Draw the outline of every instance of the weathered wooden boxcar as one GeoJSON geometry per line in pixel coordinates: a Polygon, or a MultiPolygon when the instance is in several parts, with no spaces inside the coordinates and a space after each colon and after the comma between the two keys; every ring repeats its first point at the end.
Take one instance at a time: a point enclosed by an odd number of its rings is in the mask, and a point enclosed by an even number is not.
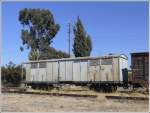
{"type": "Polygon", "coordinates": [[[39,83],[52,84],[56,83],[79,84],[97,83],[102,84],[121,84],[123,81],[124,76],[122,70],[126,68],[128,68],[128,58],[124,55],[107,55],[109,56],[95,57],[90,57],[70,58],[56,59],[48,60],[32,61],[28,62],[24,62],[23,65],[25,67],[26,71],[26,79],[25,83],[28,84],[37,84],[39,83]]]}
{"type": "Polygon", "coordinates": [[[131,53],[131,61],[132,75],[133,79],[132,77],[132,81],[135,86],[141,86],[148,87],[149,81],[149,53],[147,52],[140,52],[138,53],[131,53]]]}

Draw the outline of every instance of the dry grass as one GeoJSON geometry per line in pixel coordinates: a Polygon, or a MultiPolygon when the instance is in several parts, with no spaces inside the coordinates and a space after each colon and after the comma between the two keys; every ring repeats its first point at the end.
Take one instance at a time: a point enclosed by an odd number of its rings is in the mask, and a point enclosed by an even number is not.
{"type": "MultiPolygon", "coordinates": [[[[95,98],[75,97],[69,97],[57,96],[41,95],[21,94],[10,94],[6,93],[2,95],[2,111],[9,112],[7,111],[22,112],[20,111],[29,112],[51,112],[58,111],[56,112],[63,111],[75,111],[73,112],[82,111],[115,111],[113,112],[118,111],[134,112],[138,111],[140,112],[144,112],[148,111],[148,101],[141,101],[121,100],[108,100],[104,97],[107,95],[111,95],[134,96],[143,96],[143,94],[137,94],[116,93],[99,93],[91,91],[83,91],[77,92],[79,91],[74,92],[70,91],[67,91],[67,93],[76,93],[96,94],[99,96],[98,97],[94,99],[95,98]]],[[[66,91],[61,91],[61,93],[62,93],[66,91]]],[[[55,90],[52,91],[55,92],[55,90]]]]}

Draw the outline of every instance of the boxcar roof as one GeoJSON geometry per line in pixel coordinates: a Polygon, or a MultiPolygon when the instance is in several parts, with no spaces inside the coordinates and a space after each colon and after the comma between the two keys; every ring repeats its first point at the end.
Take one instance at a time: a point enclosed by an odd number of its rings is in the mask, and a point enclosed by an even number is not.
{"type": "Polygon", "coordinates": [[[144,56],[142,55],[146,56],[149,55],[149,52],[136,52],[134,53],[130,53],[132,57],[133,56],[140,56],[138,55],[142,56],[140,55],[144,56]]]}
{"type": "Polygon", "coordinates": [[[89,60],[92,59],[90,60],[95,59],[105,58],[103,59],[108,58],[119,58],[117,57],[123,58],[127,60],[128,60],[128,57],[126,55],[122,54],[120,55],[110,55],[98,57],[82,57],[68,58],[55,59],[41,60],[33,61],[23,62],[23,64],[32,63],[45,62],[58,61],[63,61],[76,60],[89,60]]]}

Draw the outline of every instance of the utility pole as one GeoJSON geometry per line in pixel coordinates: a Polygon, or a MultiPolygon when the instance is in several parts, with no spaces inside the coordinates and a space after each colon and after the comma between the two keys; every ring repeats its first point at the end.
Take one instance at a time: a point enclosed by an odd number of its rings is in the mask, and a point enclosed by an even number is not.
{"type": "Polygon", "coordinates": [[[68,34],[69,38],[68,36],[68,41],[69,51],[68,49],[69,53],[69,58],[70,56],[70,35],[71,31],[70,22],[68,25],[68,34]]]}

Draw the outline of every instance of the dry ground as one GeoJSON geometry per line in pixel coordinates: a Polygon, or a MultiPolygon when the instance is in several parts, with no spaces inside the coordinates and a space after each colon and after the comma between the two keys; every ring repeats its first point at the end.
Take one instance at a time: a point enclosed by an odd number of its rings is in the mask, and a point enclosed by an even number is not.
{"type": "MultiPolygon", "coordinates": [[[[44,95],[23,94],[22,94],[21,94],[6,93],[2,94],[2,111],[5,112],[12,112],[10,111],[17,112],[22,112],[20,111],[27,112],[42,112],[65,111],[65,112],[69,111],[73,111],[75,112],[80,111],[84,111],[88,112],[93,111],[101,111],[99,112],[106,111],[122,111],[131,112],[129,111],[147,112],[148,110],[148,101],[122,100],[108,100],[104,97],[107,95],[117,95],[130,96],[135,95],[135,94],[115,93],[109,93],[111,94],[105,93],[98,93],[98,97],[97,98],[79,97],[54,96],[44,95]]],[[[136,94],[137,95],[135,96],[140,96],[144,94],[136,94]]]]}

